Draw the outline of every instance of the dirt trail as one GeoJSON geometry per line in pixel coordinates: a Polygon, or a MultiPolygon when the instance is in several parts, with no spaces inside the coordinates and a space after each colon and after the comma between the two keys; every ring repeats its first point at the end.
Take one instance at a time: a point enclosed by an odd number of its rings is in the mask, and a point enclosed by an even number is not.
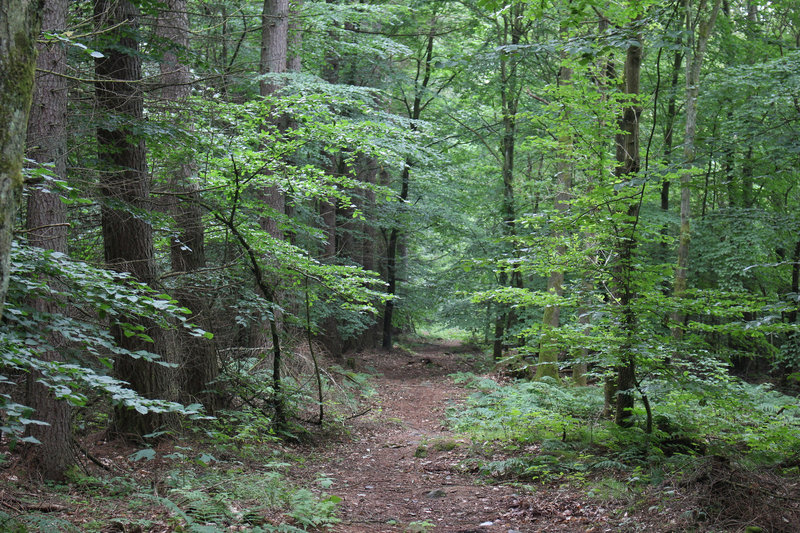
{"type": "Polygon", "coordinates": [[[468,393],[454,384],[448,375],[471,368],[458,344],[423,345],[415,354],[400,351],[367,353],[360,356],[359,364],[380,374],[372,381],[378,393],[373,412],[352,421],[351,434],[320,449],[309,450],[310,460],[305,464],[303,476],[325,474],[335,482],[327,491],[342,498],[342,523],[332,530],[339,533],[416,531],[455,532],[526,532],[542,530],[534,523],[537,513],[531,499],[515,487],[485,485],[473,474],[464,471],[460,463],[471,445],[468,439],[451,433],[443,425],[447,407],[456,405],[468,393]]]}

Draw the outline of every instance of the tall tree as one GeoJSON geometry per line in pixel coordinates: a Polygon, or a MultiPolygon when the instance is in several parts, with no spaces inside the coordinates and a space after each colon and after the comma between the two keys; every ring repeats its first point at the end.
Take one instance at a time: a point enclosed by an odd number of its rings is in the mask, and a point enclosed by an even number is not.
{"type": "MultiPolygon", "coordinates": [[[[284,73],[287,68],[289,16],[289,0],[264,0],[262,15],[261,51],[259,69],[260,79],[260,93],[262,97],[273,97],[282,84],[273,75],[284,73]]],[[[282,363],[278,328],[279,312],[275,298],[277,293],[272,290],[265,292],[263,287],[267,280],[260,280],[258,285],[262,287],[262,292],[272,305],[269,321],[269,333],[273,347],[273,367],[272,384],[276,426],[281,427],[285,425],[286,419],[281,379],[282,363]]],[[[275,239],[284,239],[284,233],[278,224],[286,210],[285,194],[278,185],[270,185],[263,193],[265,204],[272,210],[272,215],[264,218],[262,222],[265,230],[275,239]]],[[[284,117],[273,117],[276,126],[280,131],[286,128],[284,117]]]]}
{"type": "MultiPolygon", "coordinates": [[[[53,176],[62,180],[66,178],[66,131],[67,109],[66,51],[64,43],[56,40],[39,45],[34,93],[27,134],[28,157],[42,165],[52,165],[53,176]]],[[[68,469],[74,462],[71,443],[71,428],[69,403],[55,399],[50,389],[41,383],[37,372],[28,377],[28,405],[34,409],[38,419],[47,422],[48,426],[31,425],[29,431],[42,445],[30,447],[29,454],[39,473],[46,479],[61,480],[68,469]]],[[[59,195],[48,187],[33,187],[28,197],[26,215],[26,230],[29,246],[67,253],[67,238],[66,207],[59,195]]],[[[46,0],[42,12],[42,30],[47,31],[61,31],[65,28],[69,2],[65,0],[46,0]]],[[[59,305],[55,302],[38,299],[31,303],[38,311],[48,313],[57,312],[59,305]]],[[[43,360],[54,361],[62,359],[57,350],[47,350],[40,355],[43,360]]],[[[62,341],[54,337],[51,342],[54,347],[62,341]]],[[[48,281],[55,285],[55,280],[48,281]]]]}
{"type": "MultiPolygon", "coordinates": [[[[141,59],[137,37],[139,12],[130,0],[96,0],[94,8],[96,22],[105,39],[102,50],[104,57],[96,60],[95,95],[98,109],[103,113],[96,132],[98,153],[100,189],[103,198],[102,227],[105,261],[110,268],[122,272],[129,272],[140,282],[151,284],[156,280],[152,227],[146,216],[149,206],[150,182],[147,174],[145,140],[136,128],[144,119],[141,80],[141,59]]],[[[141,359],[118,357],[114,367],[116,376],[129,382],[132,388],[145,398],[164,398],[168,396],[169,378],[166,368],[141,359]]],[[[155,431],[168,421],[168,416],[152,412],[145,414],[117,406],[112,431],[127,438],[137,439],[155,431]]],[[[133,351],[152,349],[152,344],[137,336],[127,336],[116,325],[111,330],[119,346],[133,351]]],[[[159,331],[150,323],[143,323],[151,337],[158,337],[159,331]]]]}
{"type": "MultiPolygon", "coordinates": [[[[408,116],[412,121],[410,127],[414,132],[417,128],[415,121],[419,120],[423,110],[429,101],[430,97],[427,93],[434,67],[433,63],[434,45],[436,33],[436,18],[435,14],[431,17],[430,25],[423,52],[416,60],[413,98],[406,102],[408,116]]],[[[388,231],[386,258],[387,293],[393,297],[397,294],[398,251],[402,236],[400,225],[396,225],[388,231]]],[[[393,318],[395,303],[391,298],[385,305],[383,319],[383,327],[382,348],[391,350],[393,343],[393,318]]],[[[398,199],[402,209],[408,200],[409,194],[411,168],[413,163],[412,159],[406,159],[401,172],[401,184],[398,199]]]]}
{"type": "MultiPolygon", "coordinates": [[[[683,149],[684,154],[684,170],[680,178],[681,193],[680,198],[680,228],[676,270],[673,293],[677,297],[682,297],[686,291],[691,233],[691,184],[696,153],[695,143],[697,124],[697,101],[700,89],[700,76],[708,41],[713,30],[722,0],[714,0],[709,14],[706,16],[707,0],[700,0],[696,10],[691,0],[686,0],[685,11],[687,46],[685,85],[685,100],[686,113],[683,149]]],[[[686,316],[679,311],[673,314],[674,326],[672,332],[675,339],[680,341],[683,337],[683,323],[686,316]]]]}
{"type": "MultiPolygon", "coordinates": [[[[261,96],[268,97],[273,96],[282,84],[274,75],[284,73],[287,69],[289,25],[289,0],[264,0],[262,15],[262,32],[259,71],[261,78],[259,84],[261,96]]],[[[274,238],[283,239],[283,233],[278,222],[285,210],[285,195],[276,184],[267,188],[264,194],[266,203],[277,216],[266,217],[264,221],[265,228],[274,238]]],[[[277,125],[281,128],[285,127],[283,117],[276,117],[277,125]]]]}
{"type": "Polygon", "coordinates": [[[0,120],[4,126],[0,130],[0,315],[2,311],[9,280],[9,259],[14,219],[22,187],[22,164],[36,62],[36,40],[39,34],[43,0],[0,0],[0,84],[0,120]]]}
{"type": "MultiPolygon", "coordinates": [[[[508,47],[514,48],[520,44],[525,33],[528,22],[524,16],[525,6],[522,2],[511,2],[504,9],[497,24],[499,52],[499,83],[498,88],[500,103],[502,133],[500,145],[501,173],[503,192],[501,206],[501,234],[504,241],[512,241],[516,234],[516,208],[514,176],[515,154],[516,150],[517,116],[522,88],[518,76],[519,59],[509,52],[508,47]]],[[[493,348],[493,356],[496,360],[502,358],[505,336],[514,319],[514,311],[505,307],[501,307],[495,320],[493,348]]],[[[522,281],[518,270],[502,268],[498,277],[501,286],[522,287],[522,281]]]]}
{"type": "MultiPolygon", "coordinates": [[[[197,168],[191,149],[178,150],[176,157],[167,168],[169,189],[181,198],[169,204],[178,227],[170,246],[172,268],[175,273],[191,274],[206,266],[203,211],[198,202],[200,194],[198,185],[194,178],[197,168]]],[[[166,47],[160,65],[162,87],[162,95],[177,127],[191,129],[191,117],[184,108],[191,93],[192,76],[188,65],[181,58],[187,56],[189,41],[189,21],[186,0],[167,0],[166,9],[159,14],[157,32],[166,47]]],[[[179,359],[183,370],[182,393],[190,403],[200,401],[208,412],[213,413],[218,406],[219,396],[210,390],[211,384],[219,376],[219,366],[214,346],[204,338],[194,336],[182,329],[178,332],[181,352],[179,359]]],[[[209,329],[208,306],[204,295],[191,288],[178,286],[174,295],[183,306],[192,311],[191,321],[209,329]]]]}
{"type": "MultiPolygon", "coordinates": [[[[637,333],[637,318],[633,308],[633,301],[636,296],[634,273],[636,268],[634,254],[637,241],[636,230],[639,214],[638,198],[634,197],[620,221],[616,235],[617,247],[617,262],[614,274],[614,296],[619,304],[624,340],[619,350],[620,360],[617,369],[617,396],[615,422],[622,426],[629,426],[634,404],[634,391],[637,385],[636,378],[636,361],[634,344],[637,333]]],[[[642,35],[635,35],[627,49],[623,74],[623,92],[628,99],[619,123],[619,132],[616,136],[616,176],[626,182],[635,179],[640,170],[640,141],[639,137],[641,108],[639,101],[642,54],[642,35]]]]}

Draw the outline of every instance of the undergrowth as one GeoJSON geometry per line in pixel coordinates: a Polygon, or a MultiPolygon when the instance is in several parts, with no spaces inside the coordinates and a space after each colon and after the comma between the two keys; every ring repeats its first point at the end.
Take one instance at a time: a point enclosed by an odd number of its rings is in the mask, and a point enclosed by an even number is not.
{"type": "Polygon", "coordinates": [[[638,472],[639,481],[649,476],[659,480],[674,456],[716,455],[739,458],[745,463],[758,465],[787,465],[787,473],[797,473],[797,460],[800,456],[800,411],[796,399],[777,393],[765,385],[754,385],[735,381],[703,389],[677,388],[666,383],[651,383],[649,391],[656,426],[651,434],[644,433],[644,412],[635,412],[636,425],[631,428],[620,428],[603,416],[603,391],[598,387],[561,386],[552,380],[524,381],[502,385],[490,378],[458,373],[453,379],[474,390],[465,407],[450,412],[449,419],[453,429],[471,434],[473,441],[484,443],[484,447],[514,452],[511,458],[500,461],[482,460],[479,452],[471,465],[484,472],[501,477],[519,476],[524,478],[546,480],[565,475],[584,477],[587,472],[607,470],[638,472]]]}
{"type": "MultiPolygon", "coordinates": [[[[181,447],[185,451],[166,454],[132,454],[129,459],[135,467],[139,461],[154,463],[146,470],[132,471],[129,476],[102,478],[76,469],[70,473],[68,484],[50,486],[49,497],[65,508],[88,508],[83,514],[60,517],[55,513],[20,512],[14,514],[0,513],[0,531],[20,532],[83,531],[131,531],[167,528],[171,531],[199,533],[219,533],[227,531],[278,532],[291,533],[326,528],[339,522],[337,515],[340,498],[325,491],[333,482],[325,477],[318,477],[307,488],[288,481],[284,471],[290,464],[264,448],[262,455],[276,458],[261,464],[236,460],[200,462],[188,460],[189,447],[181,447]]],[[[19,504],[23,510],[29,503],[23,501],[19,504]]]]}

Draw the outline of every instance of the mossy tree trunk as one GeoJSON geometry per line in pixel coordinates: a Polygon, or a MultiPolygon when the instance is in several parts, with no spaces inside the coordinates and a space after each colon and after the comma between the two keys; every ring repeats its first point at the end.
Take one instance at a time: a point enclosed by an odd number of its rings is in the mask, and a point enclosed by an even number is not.
{"type": "Polygon", "coordinates": [[[22,176],[21,172],[37,54],[36,42],[40,29],[43,0],[0,0],[0,80],[0,165],[0,315],[2,311],[9,280],[9,258],[15,214],[22,188],[22,176]]]}

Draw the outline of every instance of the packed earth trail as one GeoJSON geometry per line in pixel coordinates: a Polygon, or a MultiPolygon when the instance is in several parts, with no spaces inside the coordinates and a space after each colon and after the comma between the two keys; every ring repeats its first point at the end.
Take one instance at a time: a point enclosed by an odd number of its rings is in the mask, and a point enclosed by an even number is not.
{"type": "Polygon", "coordinates": [[[451,432],[444,426],[447,408],[457,408],[468,392],[454,384],[450,374],[470,370],[475,354],[461,344],[444,342],[439,344],[424,344],[414,352],[400,350],[359,354],[359,365],[376,376],[372,383],[378,393],[369,412],[350,421],[349,432],[337,439],[297,452],[308,456],[307,463],[294,475],[323,477],[330,480],[328,492],[341,498],[340,513],[341,523],[332,529],[338,533],[383,532],[523,533],[539,531],[605,531],[602,527],[580,519],[582,503],[574,501],[574,494],[566,495],[561,503],[557,494],[548,492],[549,501],[521,486],[488,483],[477,474],[463,467],[473,445],[468,438],[451,432]]]}

